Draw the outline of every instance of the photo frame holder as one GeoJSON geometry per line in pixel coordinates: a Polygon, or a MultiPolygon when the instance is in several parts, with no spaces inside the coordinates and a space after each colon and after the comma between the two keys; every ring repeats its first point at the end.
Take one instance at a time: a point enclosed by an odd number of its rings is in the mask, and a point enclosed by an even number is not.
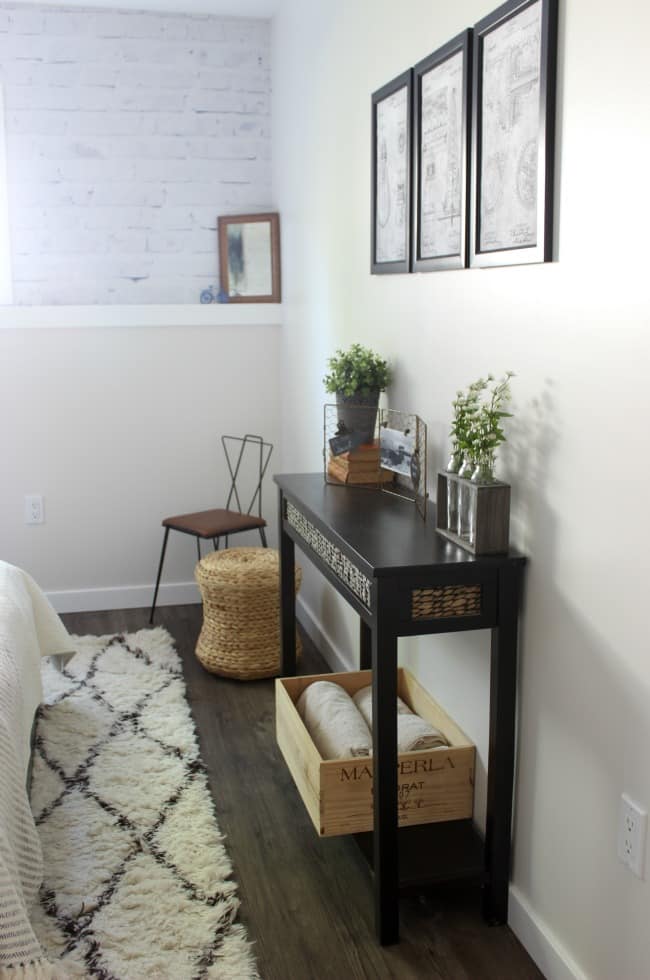
{"type": "Polygon", "coordinates": [[[345,417],[343,421],[339,406],[327,403],[324,407],[323,449],[324,475],[325,482],[334,485],[386,492],[413,501],[422,519],[426,519],[427,483],[427,426],[418,415],[388,409],[378,409],[371,440],[367,439],[368,425],[368,407],[345,405],[345,417]],[[382,432],[394,434],[389,441],[385,434],[382,447],[382,432]],[[400,445],[400,434],[404,437],[400,445]]]}

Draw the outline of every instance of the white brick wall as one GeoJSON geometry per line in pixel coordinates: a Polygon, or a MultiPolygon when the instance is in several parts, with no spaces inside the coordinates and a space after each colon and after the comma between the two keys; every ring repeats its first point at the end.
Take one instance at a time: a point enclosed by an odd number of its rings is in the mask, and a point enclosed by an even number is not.
{"type": "Polygon", "coordinates": [[[0,79],[5,87],[5,114],[14,298],[16,304],[195,303],[204,287],[218,284],[217,215],[271,209],[270,24],[264,20],[0,4],[0,79]]]}

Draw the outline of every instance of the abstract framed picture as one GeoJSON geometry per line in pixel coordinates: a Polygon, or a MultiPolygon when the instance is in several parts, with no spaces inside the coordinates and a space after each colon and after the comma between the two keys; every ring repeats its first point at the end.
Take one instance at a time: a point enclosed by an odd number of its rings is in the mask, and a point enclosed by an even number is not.
{"type": "Polygon", "coordinates": [[[220,286],[227,302],[236,303],[279,303],[281,298],[279,216],[276,212],[253,214],[219,216],[218,223],[220,286]]]}
{"type": "Polygon", "coordinates": [[[552,261],[553,185],[557,29],[557,0],[509,0],[474,26],[472,133],[471,221],[469,259],[470,266],[497,266],[552,261]]]}
{"type": "Polygon", "coordinates": [[[371,270],[373,274],[410,272],[411,166],[412,116],[412,70],[409,69],[374,93],[371,98],[372,112],[372,129],[371,270]]]}
{"type": "Polygon", "coordinates": [[[417,64],[413,70],[414,105],[413,122],[413,180],[412,271],[417,272],[463,268],[467,262],[469,167],[471,79],[471,30],[466,30],[417,64]]]}

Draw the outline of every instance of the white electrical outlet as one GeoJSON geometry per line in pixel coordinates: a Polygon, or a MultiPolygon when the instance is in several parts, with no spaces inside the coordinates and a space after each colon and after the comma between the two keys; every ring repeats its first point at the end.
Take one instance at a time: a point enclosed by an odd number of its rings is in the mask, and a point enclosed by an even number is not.
{"type": "Polygon", "coordinates": [[[617,852],[619,859],[625,864],[640,878],[644,878],[644,865],[647,822],[647,811],[644,810],[623,792],[620,805],[617,852]]]}
{"type": "Polygon", "coordinates": [[[25,498],[25,524],[39,524],[44,523],[44,507],[42,495],[27,495],[25,498]]]}

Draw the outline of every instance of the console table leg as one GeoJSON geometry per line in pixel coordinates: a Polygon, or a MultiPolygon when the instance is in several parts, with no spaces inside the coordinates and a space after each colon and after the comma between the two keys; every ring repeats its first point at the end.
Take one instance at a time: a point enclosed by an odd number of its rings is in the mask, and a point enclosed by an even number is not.
{"type": "Polygon", "coordinates": [[[377,624],[372,631],[374,794],[374,878],[376,934],[381,945],[396,943],[399,938],[399,876],[397,818],[397,712],[396,708],[397,688],[397,637],[377,624]]]}
{"type": "Polygon", "coordinates": [[[295,550],[294,541],[283,531],[284,509],[283,496],[280,492],[279,497],[280,510],[279,517],[280,612],[281,656],[281,671],[284,676],[293,676],[296,672],[296,647],[295,632],[296,628],[295,607],[295,550]]]}
{"type": "Polygon", "coordinates": [[[370,669],[372,665],[372,636],[370,628],[363,618],[360,618],[360,629],[359,633],[360,641],[360,647],[359,664],[360,670],[370,669]]]}
{"type": "Polygon", "coordinates": [[[507,923],[511,852],[511,837],[515,738],[518,610],[520,574],[518,568],[504,567],[499,575],[498,626],[492,630],[491,651],[489,739],[485,856],[487,879],[483,894],[483,913],[486,920],[492,924],[507,923]]]}

